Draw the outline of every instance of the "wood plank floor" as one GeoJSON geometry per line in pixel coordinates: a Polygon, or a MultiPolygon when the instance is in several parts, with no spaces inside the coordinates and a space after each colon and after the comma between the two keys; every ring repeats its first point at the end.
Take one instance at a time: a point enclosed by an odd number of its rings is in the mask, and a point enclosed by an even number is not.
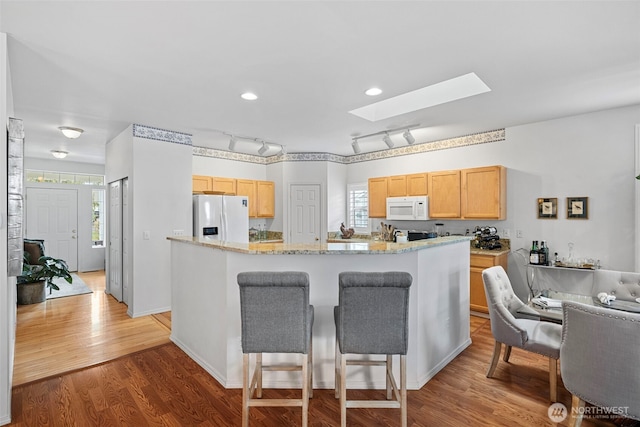
{"type": "MultiPolygon", "coordinates": [[[[241,418],[241,389],[223,389],[213,378],[166,338],[167,327],[150,317],[156,328],[141,329],[122,327],[126,335],[125,341],[139,341],[149,345],[159,328],[165,332],[165,343],[131,354],[84,369],[68,368],[66,375],[46,374],[47,378],[14,387],[12,397],[12,426],[153,426],[239,426],[241,418]]],[[[420,390],[408,392],[408,417],[410,426],[555,426],[548,417],[548,364],[545,358],[514,348],[509,363],[500,362],[494,380],[485,377],[493,346],[489,320],[472,316],[471,327],[473,344],[448,365],[420,390]]],[[[310,404],[310,426],[337,426],[340,418],[338,403],[331,390],[314,390],[314,396],[310,404]]],[[[300,408],[251,408],[251,426],[300,426],[300,408]]],[[[349,409],[348,426],[398,426],[399,411],[391,409],[349,409]]],[[[107,349],[112,345],[123,353],[128,346],[113,338],[90,344],[89,351],[100,353],[100,357],[79,356],[90,364],[113,351],[107,349]]],[[[83,322],[69,320],[64,333],[58,339],[70,346],[82,335],[85,327],[83,322]]],[[[638,427],[638,423],[628,420],[607,421],[586,419],[582,425],[587,427],[624,426],[638,427]]],[[[57,365],[61,359],[74,358],[74,353],[82,353],[81,349],[63,353],[64,345],[56,343],[56,356],[49,358],[48,364],[57,365]]],[[[268,390],[264,397],[286,398],[299,395],[297,390],[268,390]]],[[[73,315],[45,305],[39,319],[53,319],[53,311],[64,317],[73,315]]],[[[119,318],[123,304],[107,302],[112,297],[107,297],[102,306],[114,311],[113,316],[119,318]]],[[[381,391],[350,391],[350,398],[382,396],[381,391]]],[[[570,403],[570,394],[560,385],[559,400],[568,407],[570,403]]],[[[170,324],[170,313],[162,316],[164,324],[170,324]]],[[[110,315],[103,313],[101,322],[109,322],[110,315]]],[[[47,345],[43,344],[40,353],[48,354],[47,345]]],[[[52,326],[41,321],[40,327],[46,329],[52,326]]],[[[109,329],[103,325],[97,329],[109,329]]]]}

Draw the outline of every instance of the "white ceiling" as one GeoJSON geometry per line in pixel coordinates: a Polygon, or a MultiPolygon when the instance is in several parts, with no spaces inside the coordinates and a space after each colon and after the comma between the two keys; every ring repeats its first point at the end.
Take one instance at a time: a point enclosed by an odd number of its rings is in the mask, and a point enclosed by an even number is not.
{"type": "MultiPolygon", "coordinates": [[[[222,131],[285,145],[288,152],[327,152],[350,156],[352,137],[417,124],[422,128],[413,132],[419,143],[565,116],[640,103],[640,1],[407,1],[305,1],[259,2],[235,1],[0,1],[0,31],[9,34],[9,58],[16,117],[24,120],[27,137],[25,156],[51,159],[50,149],[70,151],[67,161],[104,163],[104,145],[132,122],[192,134],[194,145],[227,150],[229,140],[222,131]],[[493,91],[373,123],[347,112],[351,110],[474,71],[493,91]],[[66,140],[56,128],[63,125],[84,128],[85,132],[78,140],[66,140]],[[363,92],[373,85],[383,89],[383,94],[372,99],[363,92]],[[238,96],[249,90],[259,95],[259,100],[249,103],[238,96]]],[[[387,147],[377,137],[360,141],[363,153],[387,147]]],[[[238,150],[255,153],[258,145],[239,141],[238,150]]],[[[405,143],[399,134],[391,136],[397,147],[405,143]]]]}

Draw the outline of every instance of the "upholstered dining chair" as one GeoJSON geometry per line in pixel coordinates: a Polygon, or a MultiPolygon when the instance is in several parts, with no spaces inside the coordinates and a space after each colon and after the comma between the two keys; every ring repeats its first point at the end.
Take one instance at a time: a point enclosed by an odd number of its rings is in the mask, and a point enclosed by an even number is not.
{"type": "Polygon", "coordinates": [[[540,354],[549,358],[549,369],[550,401],[557,402],[557,362],[560,356],[560,346],[562,329],[561,325],[543,321],[521,318],[516,318],[515,313],[524,304],[515,294],[508,276],[502,266],[494,266],[484,270],[482,274],[489,313],[492,333],[495,340],[495,344],[492,359],[486,375],[489,378],[493,377],[500,356],[502,344],[506,345],[503,360],[508,363],[512,346],[540,354]]]}
{"type": "Polygon", "coordinates": [[[275,272],[259,271],[238,273],[237,280],[240,290],[241,328],[241,337],[243,356],[242,426],[247,427],[249,422],[249,407],[254,406],[297,406],[302,408],[302,427],[308,426],[308,411],[309,399],[312,395],[312,330],[314,318],[314,307],[309,304],[309,275],[305,272],[275,272]],[[262,379],[263,371],[302,371],[302,397],[298,399],[262,399],[262,379]],[[296,364],[262,365],[262,353],[297,353],[302,355],[302,363],[296,364]],[[250,354],[255,354],[255,366],[253,375],[250,375],[250,354]]]}
{"type": "Polygon", "coordinates": [[[570,302],[563,302],[563,327],[560,351],[561,363],[561,374],[565,387],[572,393],[571,426],[580,426],[584,412],[585,402],[601,407],[616,408],[616,415],[640,421],[640,370],[638,366],[640,343],[640,314],[570,302]]]}
{"type": "Polygon", "coordinates": [[[347,408],[400,408],[401,427],[407,426],[406,357],[408,345],[408,317],[409,289],[412,283],[412,276],[406,272],[391,271],[393,272],[343,272],[339,274],[339,305],[334,308],[334,317],[336,329],[335,366],[335,396],[340,399],[341,415],[341,426],[346,427],[347,408]],[[347,365],[378,366],[385,366],[386,400],[347,400],[347,365]],[[393,355],[400,355],[400,384],[399,388],[393,374],[393,355]],[[385,360],[363,360],[352,355],[385,355],[385,360]]]}

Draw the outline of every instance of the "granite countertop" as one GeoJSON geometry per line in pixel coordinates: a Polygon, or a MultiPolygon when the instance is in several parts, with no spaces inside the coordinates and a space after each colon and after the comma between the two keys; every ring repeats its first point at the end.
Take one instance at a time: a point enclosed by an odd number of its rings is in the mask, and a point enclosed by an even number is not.
{"type": "Polygon", "coordinates": [[[209,241],[193,237],[183,236],[179,237],[167,237],[168,240],[223,250],[247,254],[281,255],[288,254],[328,255],[343,254],[395,254],[427,249],[434,247],[469,241],[471,237],[465,236],[451,236],[404,243],[398,243],[379,241],[371,241],[340,243],[296,244],[274,243],[247,243],[249,244],[214,241],[209,241]]]}

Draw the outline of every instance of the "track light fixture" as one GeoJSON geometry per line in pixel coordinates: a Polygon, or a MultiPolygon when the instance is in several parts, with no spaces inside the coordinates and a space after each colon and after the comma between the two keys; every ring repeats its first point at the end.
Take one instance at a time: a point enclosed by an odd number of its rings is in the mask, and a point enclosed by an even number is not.
{"type": "Polygon", "coordinates": [[[361,148],[360,147],[357,139],[354,139],[352,143],[352,148],[355,154],[357,154],[361,152],[361,148]]]}
{"type": "Polygon", "coordinates": [[[237,143],[237,139],[232,135],[230,138],[229,145],[229,150],[234,152],[236,144],[237,143]]]}
{"type": "Polygon", "coordinates": [[[390,137],[388,133],[385,133],[385,134],[382,139],[388,147],[389,148],[393,148],[394,146],[394,144],[390,137]]]}
{"type": "Polygon", "coordinates": [[[268,150],[269,148],[266,142],[263,141],[262,144],[261,148],[258,150],[258,154],[260,155],[264,155],[268,150]]]}
{"type": "Polygon", "coordinates": [[[244,141],[255,144],[259,144],[258,154],[263,155],[272,148],[278,148],[281,150],[277,153],[282,155],[286,154],[286,150],[284,145],[265,141],[261,139],[252,137],[238,135],[222,132],[222,134],[229,137],[229,144],[228,149],[231,151],[235,151],[238,144],[241,141],[244,145],[244,141]]]}
{"type": "Polygon", "coordinates": [[[412,145],[414,142],[415,144],[415,139],[411,133],[409,129],[407,129],[403,134],[404,139],[406,140],[409,145],[412,145]]]}

